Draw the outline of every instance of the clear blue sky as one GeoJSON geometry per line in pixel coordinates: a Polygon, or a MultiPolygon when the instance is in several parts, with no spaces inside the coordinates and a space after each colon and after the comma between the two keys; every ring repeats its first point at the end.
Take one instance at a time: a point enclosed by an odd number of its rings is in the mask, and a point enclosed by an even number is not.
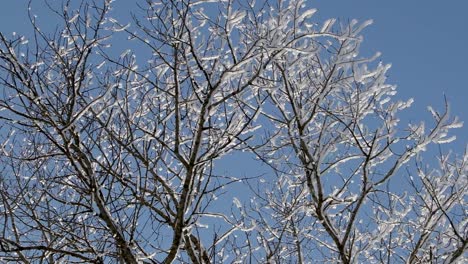
{"type": "Polygon", "coordinates": [[[466,79],[468,75],[468,1],[464,0],[440,1],[434,0],[418,1],[398,0],[386,1],[364,0],[315,0],[310,4],[317,6],[320,18],[337,17],[344,19],[355,18],[360,20],[373,19],[375,23],[364,31],[365,40],[362,47],[363,51],[373,53],[377,51],[382,51],[382,61],[392,64],[388,81],[393,84],[397,84],[399,96],[403,98],[414,97],[415,101],[411,110],[404,112],[409,120],[420,120],[429,117],[426,107],[430,104],[442,110],[444,93],[450,102],[452,114],[458,116],[465,121],[465,126],[455,131],[458,138],[457,143],[450,146],[462,152],[468,141],[468,83],[466,79]]]}
{"type": "MultiPolygon", "coordinates": [[[[426,105],[432,105],[439,109],[443,107],[443,95],[446,95],[451,104],[453,115],[457,115],[466,122],[464,127],[455,131],[458,138],[457,143],[450,145],[459,152],[463,151],[468,141],[468,83],[466,79],[468,75],[468,14],[468,1],[464,0],[441,1],[433,0],[418,1],[398,0],[387,1],[365,0],[314,0],[307,3],[312,7],[318,8],[317,19],[335,17],[345,20],[355,18],[360,20],[373,19],[374,23],[364,32],[365,40],[362,50],[366,54],[372,54],[378,51],[382,52],[382,60],[393,65],[390,71],[389,82],[398,85],[399,97],[404,98],[412,97],[416,99],[412,109],[404,113],[403,120],[411,120],[415,121],[428,118],[430,114],[426,111],[426,105]]],[[[2,0],[0,7],[0,31],[5,33],[15,31],[21,33],[28,29],[29,23],[26,18],[26,0],[2,0]]],[[[127,12],[129,5],[133,4],[135,0],[117,0],[115,12],[127,12]]],[[[39,20],[42,25],[43,30],[47,30],[47,16],[40,16],[39,20]]],[[[34,1],[35,8],[41,8],[41,1],[34,1]]],[[[53,29],[55,25],[51,24],[49,29],[53,29]]]]}

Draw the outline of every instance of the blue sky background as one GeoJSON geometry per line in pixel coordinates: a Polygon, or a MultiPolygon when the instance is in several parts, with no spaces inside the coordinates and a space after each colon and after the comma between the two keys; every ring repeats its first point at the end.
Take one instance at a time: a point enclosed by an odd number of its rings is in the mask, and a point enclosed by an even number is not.
{"type": "MultiPolygon", "coordinates": [[[[450,103],[453,115],[458,115],[465,123],[465,127],[455,130],[458,140],[442,149],[454,148],[457,153],[463,152],[468,141],[468,84],[466,80],[468,76],[468,31],[466,27],[468,23],[468,1],[464,0],[440,1],[432,0],[418,1],[398,0],[386,1],[364,0],[314,0],[307,4],[319,10],[315,18],[320,22],[327,18],[336,17],[344,21],[355,18],[361,21],[373,19],[375,23],[364,31],[365,40],[362,46],[362,54],[367,55],[373,54],[378,51],[382,52],[382,60],[393,65],[390,71],[388,82],[398,86],[398,97],[405,99],[411,97],[415,99],[413,107],[403,113],[402,120],[407,121],[429,120],[430,114],[425,110],[428,105],[434,106],[438,109],[442,109],[444,102],[443,96],[446,95],[450,103]]],[[[2,0],[0,7],[0,31],[4,33],[17,32],[22,35],[30,31],[29,22],[27,18],[27,0],[2,0]]],[[[135,0],[116,0],[114,13],[125,13],[134,7],[135,0]]],[[[44,31],[51,30],[56,26],[47,17],[39,15],[39,21],[44,31]]],[[[36,0],[33,5],[40,15],[43,6],[41,0],[36,0]]]]}
{"type": "Polygon", "coordinates": [[[365,40],[362,46],[362,52],[373,54],[378,51],[382,52],[382,61],[393,64],[387,82],[398,85],[398,96],[402,98],[414,98],[415,102],[409,111],[405,111],[403,120],[410,120],[415,121],[423,119],[428,120],[430,116],[426,109],[429,104],[439,109],[443,109],[445,93],[451,106],[452,115],[458,115],[465,123],[465,127],[454,131],[457,136],[457,141],[449,146],[444,146],[444,149],[453,148],[459,153],[463,151],[468,141],[468,83],[466,79],[468,75],[468,17],[468,1],[463,0],[443,1],[430,0],[426,1],[416,1],[398,0],[386,1],[364,0],[317,0],[310,3],[318,8],[318,14],[319,18],[338,17],[343,19],[354,18],[361,20],[373,19],[374,23],[364,31],[365,40]]]}
{"type": "MultiPolygon", "coordinates": [[[[431,114],[426,110],[429,104],[440,110],[444,107],[444,94],[450,103],[453,115],[459,116],[466,123],[463,128],[452,131],[458,138],[456,142],[442,146],[443,150],[453,149],[455,153],[462,154],[468,142],[468,16],[468,0],[439,1],[435,0],[391,0],[387,1],[367,0],[307,0],[309,7],[317,8],[318,12],[315,16],[319,24],[327,18],[338,18],[344,21],[355,18],[361,21],[373,19],[374,23],[363,32],[365,39],[361,49],[363,55],[369,56],[382,51],[382,61],[393,65],[389,73],[388,82],[398,86],[398,98],[405,99],[412,97],[416,100],[411,109],[401,113],[402,125],[407,122],[430,121],[431,114]]],[[[27,0],[0,0],[0,32],[10,35],[13,31],[21,35],[31,33],[31,27],[27,17],[27,0]]],[[[236,176],[256,176],[263,171],[258,164],[237,155],[220,161],[220,171],[235,172],[236,176]]],[[[43,0],[33,0],[33,7],[37,9],[39,23],[44,31],[52,32],[56,26],[50,16],[44,15],[43,0]]],[[[114,12],[116,16],[126,16],[131,9],[135,10],[135,1],[142,2],[146,0],[116,0],[114,12]]],[[[233,185],[234,191],[222,196],[229,200],[229,196],[242,194],[245,185],[233,185]]],[[[59,2],[63,0],[50,0],[50,2],[59,2]]],[[[437,154],[430,151],[428,156],[437,154]]],[[[220,204],[227,205],[223,200],[220,204]]],[[[4,89],[0,85],[0,92],[4,89]]]]}

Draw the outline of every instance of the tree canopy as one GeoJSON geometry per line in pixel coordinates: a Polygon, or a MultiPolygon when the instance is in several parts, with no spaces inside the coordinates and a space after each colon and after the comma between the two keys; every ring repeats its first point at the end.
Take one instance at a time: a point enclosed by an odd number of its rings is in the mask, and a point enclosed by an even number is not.
{"type": "Polygon", "coordinates": [[[42,25],[30,7],[29,14],[33,35],[0,33],[0,260],[8,262],[128,263],[454,263],[466,261],[467,235],[466,207],[468,155],[440,152],[436,162],[427,162],[433,153],[424,152],[428,147],[453,141],[450,131],[463,123],[450,115],[448,101],[444,110],[429,109],[433,123],[401,124],[399,117],[413,102],[396,100],[396,87],[385,80],[391,66],[378,60],[380,55],[361,57],[362,30],[372,21],[315,21],[314,12],[304,0],[257,1],[225,0],[140,1],[131,21],[123,21],[114,15],[112,0],[44,1],[49,14],[57,19],[57,26],[42,25]],[[221,162],[233,155],[253,160],[252,174],[241,176],[222,168],[221,162]]]}

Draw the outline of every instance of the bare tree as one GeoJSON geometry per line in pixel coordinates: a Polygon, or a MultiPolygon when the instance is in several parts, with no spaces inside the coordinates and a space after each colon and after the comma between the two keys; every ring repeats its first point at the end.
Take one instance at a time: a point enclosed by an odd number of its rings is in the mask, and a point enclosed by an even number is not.
{"type": "MultiPolygon", "coordinates": [[[[403,262],[407,263],[452,262],[463,256],[467,240],[466,211],[463,207],[467,185],[466,153],[461,162],[450,165],[445,156],[441,156],[441,171],[427,175],[419,169],[418,177],[413,176],[410,181],[398,176],[399,171],[414,157],[423,152],[430,144],[451,142],[454,138],[447,135],[448,130],[463,125],[455,118],[450,120],[448,104],[443,114],[429,108],[435,121],[433,127],[426,132],[424,123],[412,125],[403,130],[398,125],[398,113],[411,105],[412,101],[392,101],[396,88],[385,83],[386,73],[391,66],[373,62],[379,55],[369,59],[357,57],[362,39],[359,35],[364,25],[352,20],[349,24],[333,26],[336,20],[328,20],[321,30],[332,34],[325,42],[311,42],[311,51],[307,53],[293,50],[274,60],[266,89],[267,99],[262,115],[269,121],[271,129],[264,143],[254,149],[261,160],[271,165],[279,180],[266,182],[263,186],[254,188],[260,199],[254,202],[252,216],[261,227],[259,233],[268,261],[279,263],[290,261],[302,263],[315,258],[319,263],[384,263],[403,262]],[[411,183],[412,188],[405,190],[399,182],[411,183]],[[262,215],[272,216],[265,219],[262,215]]],[[[299,28],[290,35],[302,34],[299,28]]]]}
{"type": "Polygon", "coordinates": [[[466,156],[453,162],[445,155],[441,155],[439,171],[431,171],[418,156],[429,144],[449,142],[448,131],[462,124],[449,116],[448,108],[442,113],[433,112],[434,127],[425,133],[423,123],[403,130],[398,127],[398,112],[412,103],[391,101],[396,88],[384,82],[388,66],[359,56],[360,32],[368,23],[350,22],[339,26],[331,19],[319,25],[310,19],[316,10],[305,8],[305,1],[176,1],[142,1],[130,24],[113,17],[112,0],[84,1],[43,2],[60,25],[53,31],[43,31],[31,8],[29,15],[34,34],[29,37],[0,33],[0,135],[1,139],[0,220],[0,260],[8,262],[146,263],[293,262],[331,262],[358,263],[364,260],[379,263],[399,262],[416,263],[463,260],[466,247],[466,211],[463,206],[466,193],[466,156]],[[254,155],[269,166],[268,175],[239,178],[233,173],[222,173],[218,163],[229,154],[254,155]],[[394,178],[408,181],[408,193],[401,192],[392,185],[394,178]],[[398,175],[413,162],[408,179],[398,175]],[[238,188],[249,189],[239,198],[238,188]]]}

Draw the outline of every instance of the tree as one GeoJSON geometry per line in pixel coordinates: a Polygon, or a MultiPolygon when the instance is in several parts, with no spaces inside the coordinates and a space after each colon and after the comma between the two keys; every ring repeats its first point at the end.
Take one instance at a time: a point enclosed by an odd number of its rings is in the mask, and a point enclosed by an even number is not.
{"type": "Polygon", "coordinates": [[[1,171],[1,215],[0,258],[6,262],[157,263],[185,262],[200,263],[237,262],[330,262],[357,263],[365,261],[379,263],[400,262],[415,263],[464,261],[467,244],[467,216],[464,208],[468,155],[454,159],[441,152],[439,169],[424,165],[420,154],[430,145],[450,142],[449,130],[462,125],[457,119],[449,118],[448,105],[442,114],[431,109],[435,124],[426,132],[423,123],[403,129],[398,124],[398,113],[412,103],[394,101],[395,87],[384,82],[389,65],[374,62],[379,57],[359,58],[360,33],[369,23],[325,21],[321,26],[312,20],[315,10],[306,8],[305,1],[296,0],[258,3],[254,1],[147,1],[130,25],[112,17],[112,0],[83,2],[44,3],[59,22],[59,27],[53,32],[42,31],[34,14],[28,13],[35,34],[30,38],[0,33],[0,80],[2,91],[0,99],[1,171]],[[265,175],[240,178],[220,170],[218,163],[230,154],[255,156],[260,164],[268,166],[265,175]],[[394,187],[394,178],[409,183],[405,193],[394,187]],[[246,193],[234,198],[232,203],[217,198],[234,196],[240,185],[246,193]],[[110,44],[125,46],[122,54],[110,44]]]}

